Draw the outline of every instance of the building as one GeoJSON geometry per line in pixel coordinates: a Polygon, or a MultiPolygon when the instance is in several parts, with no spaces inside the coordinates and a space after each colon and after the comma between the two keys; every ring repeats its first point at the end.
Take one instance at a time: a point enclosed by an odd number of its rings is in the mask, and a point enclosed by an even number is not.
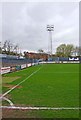
{"type": "Polygon", "coordinates": [[[48,60],[48,54],[46,53],[40,53],[30,52],[26,52],[24,53],[26,58],[35,59],[41,59],[45,61],[48,60]]]}

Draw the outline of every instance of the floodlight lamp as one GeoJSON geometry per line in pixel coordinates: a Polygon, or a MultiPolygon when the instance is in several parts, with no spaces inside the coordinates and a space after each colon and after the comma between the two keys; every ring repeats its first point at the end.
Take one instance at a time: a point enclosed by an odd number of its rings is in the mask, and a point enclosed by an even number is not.
{"type": "Polygon", "coordinates": [[[54,29],[54,25],[47,25],[47,31],[53,31],[54,29]]]}

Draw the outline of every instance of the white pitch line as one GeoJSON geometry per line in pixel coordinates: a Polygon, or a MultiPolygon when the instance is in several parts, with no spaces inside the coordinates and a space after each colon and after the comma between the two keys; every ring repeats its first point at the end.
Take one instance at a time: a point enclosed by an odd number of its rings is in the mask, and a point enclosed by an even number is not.
{"type": "Polygon", "coordinates": [[[2,99],[7,101],[7,103],[8,101],[11,106],[15,106],[14,105],[11,101],[12,100],[7,99],[9,98],[4,97],[2,99]]]}
{"type": "Polygon", "coordinates": [[[41,73],[44,74],[46,73],[47,75],[47,73],[54,74],[52,73],[57,74],[55,73],[60,74],[62,73],[62,74],[66,73],[67,74],[78,73],[79,75],[79,72],[40,72],[41,75],[41,73]]]}
{"type": "Polygon", "coordinates": [[[11,109],[22,110],[80,110],[81,108],[77,107],[56,107],[58,108],[54,107],[19,107],[11,106],[13,107],[9,106],[0,106],[1,110],[3,108],[11,109]]]}
{"type": "Polygon", "coordinates": [[[2,97],[3,97],[9,93],[17,87],[28,79],[40,70],[42,68],[40,68],[31,74],[26,78],[15,86],[13,87],[1,96],[0,99],[2,99],[2,97]]]}

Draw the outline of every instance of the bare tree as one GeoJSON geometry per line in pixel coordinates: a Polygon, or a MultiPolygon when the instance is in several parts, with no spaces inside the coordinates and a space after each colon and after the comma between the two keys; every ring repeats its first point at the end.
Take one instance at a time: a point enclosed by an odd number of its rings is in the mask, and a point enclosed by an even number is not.
{"type": "Polygon", "coordinates": [[[40,53],[44,53],[44,50],[43,49],[39,49],[38,52],[40,53]]]}
{"type": "Polygon", "coordinates": [[[19,47],[20,46],[16,45],[14,47],[14,51],[17,55],[18,51],[19,47]]]}
{"type": "Polygon", "coordinates": [[[2,50],[3,55],[4,54],[13,55],[17,55],[18,53],[19,46],[17,45],[13,45],[13,42],[12,44],[10,40],[6,40],[3,45],[2,50]]]}

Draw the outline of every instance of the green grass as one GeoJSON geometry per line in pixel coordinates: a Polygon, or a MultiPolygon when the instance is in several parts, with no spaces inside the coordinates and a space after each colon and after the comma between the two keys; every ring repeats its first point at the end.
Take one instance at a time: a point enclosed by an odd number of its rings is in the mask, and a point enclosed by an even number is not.
{"type": "MultiPolygon", "coordinates": [[[[6,83],[10,85],[15,85],[26,78],[32,73],[37,70],[41,67],[41,69],[20,85],[20,87],[15,89],[9,93],[10,99],[15,105],[16,106],[35,106],[59,107],[78,107],[79,105],[79,64],[43,64],[45,65],[40,65],[31,67],[20,71],[8,74],[3,75],[3,89],[3,93],[8,90],[8,88],[4,86],[4,82],[6,77],[6,83]],[[9,79],[10,76],[10,79],[14,77],[14,78],[18,77],[17,78],[15,81],[13,78],[12,83],[9,79]],[[7,79],[8,76],[8,81],[7,79]]],[[[33,111],[34,117],[38,117],[38,115],[40,119],[41,117],[46,118],[66,118],[75,118],[79,117],[79,111],[77,110],[62,110],[58,111],[48,110],[44,111],[40,110],[38,111],[33,111]]],[[[30,116],[31,118],[31,112],[29,112],[30,116]]]]}
{"type": "Polygon", "coordinates": [[[3,77],[3,84],[6,83],[4,84],[9,83],[10,83],[18,79],[20,77],[3,77]]]}

